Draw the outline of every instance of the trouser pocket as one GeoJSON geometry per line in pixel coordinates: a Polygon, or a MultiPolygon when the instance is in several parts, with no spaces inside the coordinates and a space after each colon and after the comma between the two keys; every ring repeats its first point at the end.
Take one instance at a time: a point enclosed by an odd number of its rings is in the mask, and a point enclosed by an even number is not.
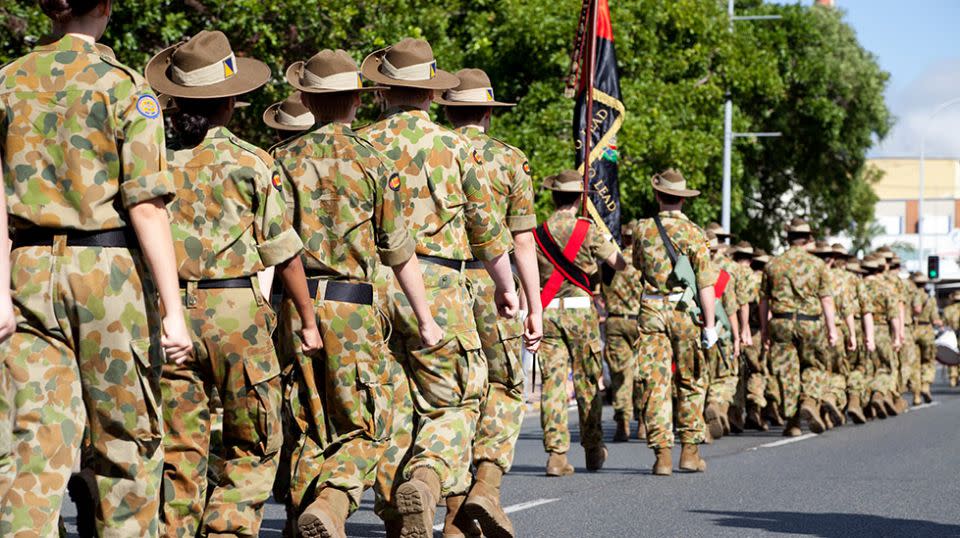
{"type": "Polygon", "coordinates": [[[130,388],[134,399],[135,417],[132,435],[143,446],[150,450],[161,441],[163,433],[161,408],[159,404],[161,397],[159,381],[161,370],[161,362],[159,353],[154,353],[154,359],[151,358],[151,343],[149,338],[131,340],[130,345],[135,364],[135,373],[136,379],[131,381],[130,388]]]}

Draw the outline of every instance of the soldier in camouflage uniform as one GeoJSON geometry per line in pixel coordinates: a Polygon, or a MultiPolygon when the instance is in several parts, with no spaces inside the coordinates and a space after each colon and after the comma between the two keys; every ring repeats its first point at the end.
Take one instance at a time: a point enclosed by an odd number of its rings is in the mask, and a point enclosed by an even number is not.
{"type": "Polygon", "coordinates": [[[703,416],[706,391],[706,365],[704,353],[717,344],[718,336],[714,324],[714,307],[717,303],[714,288],[718,273],[710,260],[708,243],[704,232],[687,218],[682,211],[685,200],[699,195],[699,191],[686,188],[686,181],[679,172],[671,169],[651,177],[651,181],[660,209],[658,216],[677,255],[688,257],[695,274],[697,290],[686,290],[684,285],[673,273],[673,264],[653,218],[641,220],[635,230],[634,265],[642,275],[643,287],[640,316],[639,373],[646,387],[644,414],[648,445],[657,454],[652,473],[663,476],[672,474],[672,459],[674,410],[671,392],[675,388],[678,407],[676,418],[682,449],[679,467],[683,471],[700,472],[706,471],[706,464],[700,456],[698,447],[704,440],[705,426],[703,416]],[[702,307],[702,319],[695,319],[689,310],[692,306],[682,299],[683,292],[699,294],[699,303],[702,307]],[[676,373],[671,373],[671,365],[675,365],[676,373]]]}
{"type": "Polygon", "coordinates": [[[868,274],[865,280],[865,294],[860,297],[863,307],[872,310],[872,325],[874,336],[874,349],[870,352],[873,374],[869,388],[871,393],[869,408],[871,414],[879,418],[885,418],[889,415],[897,415],[900,411],[894,402],[894,398],[899,395],[896,379],[896,353],[899,348],[901,326],[898,321],[900,310],[900,303],[898,295],[889,280],[884,276],[887,270],[885,258],[881,255],[866,257],[861,264],[868,274]],[[870,307],[865,305],[870,301],[870,307]]]}
{"type": "MultiPolygon", "coordinates": [[[[955,291],[950,296],[951,304],[944,308],[942,316],[942,321],[945,326],[955,331],[960,331],[960,291],[955,291]]],[[[951,388],[958,386],[958,377],[960,377],[960,367],[954,365],[948,367],[948,383],[951,388]]]]}
{"type": "Polygon", "coordinates": [[[17,328],[5,351],[6,369],[12,382],[14,471],[0,514],[0,536],[55,535],[64,490],[77,458],[86,419],[91,449],[81,462],[96,506],[91,507],[100,536],[157,536],[159,528],[158,514],[162,463],[159,373],[164,351],[168,360],[183,361],[191,347],[178,297],[173,248],[164,203],[171,198],[172,188],[164,157],[163,121],[158,101],[137,72],[100,53],[95,44],[110,18],[110,2],[88,2],[75,8],[44,3],[42,7],[54,21],[55,39],[0,69],[0,156],[13,235],[10,278],[16,306],[17,328]],[[166,315],[161,319],[156,298],[158,293],[166,315]]]}
{"type": "Polygon", "coordinates": [[[915,294],[915,286],[910,282],[899,275],[902,264],[899,256],[895,256],[889,261],[887,277],[898,293],[902,304],[901,325],[902,340],[900,349],[898,353],[899,365],[899,394],[895,402],[900,412],[906,411],[909,402],[901,396],[907,392],[913,393],[913,404],[918,405],[922,402],[919,349],[913,334],[914,316],[914,309],[921,307],[921,298],[915,294]]]}
{"type": "Polygon", "coordinates": [[[897,304],[897,315],[894,320],[898,327],[897,333],[891,332],[891,343],[894,350],[893,362],[891,366],[891,376],[894,387],[890,396],[892,402],[898,413],[903,412],[907,407],[907,401],[901,396],[906,390],[902,367],[905,359],[909,359],[909,351],[904,349],[906,345],[906,333],[908,329],[906,322],[908,313],[907,297],[899,275],[899,259],[896,259],[896,255],[888,246],[882,246],[875,252],[880,256],[885,267],[883,278],[887,285],[888,291],[895,296],[897,304]]]}
{"type": "Polygon", "coordinates": [[[765,359],[759,331],[759,292],[761,280],[761,271],[754,270],[753,266],[762,266],[768,261],[768,257],[761,257],[747,241],[741,241],[730,250],[730,255],[737,264],[741,275],[737,282],[736,293],[741,307],[738,313],[741,332],[741,363],[744,368],[740,375],[746,415],[745,428],[767,431],[768,427],[762,416],[762,411],[767,405],[765,391],[767,370],[764,363],[765,359]]]}
{"type": "MultiPolygon", "coordinates": [[[[468,260],[480,259],[494,280],[494,297],[501,316],[512,318],[518,306],[508,251],[512,243],[491,203],[490,182],[480,154],[462,136],[432,123],[427,113],[435,91],[452,89],[460,83],[456,76],[437,69],[430,45],[423,40],[405,39],[395,45],[368,55],[360,68],[365,78],[389,88],[381,93],[387,109],[380,120],[360,131],[399,173],[392,187],[400,192],[403,215],[414,236],[432,314],[445,331],[441,343],[424,349],[409,301],[393,282],[395,338],[391,345],[409,375],[416,426],[412,436],[401,429],[394,432],[394,446],[388,447],[382,466],[400,470],[400,458],[410,458],[402,466],[403,484],[388,476],[378,477],[379,512],[387,522],[389,534],[397,526],[395,509],[402,515],[403,536],[430,536],[436,507],[441,498],[466,492],[470,484],[470,449],[487,383],[487,367],[473,312],[473,297],[465,271],[468,260]],[[398,443],[413,439],[409,453],[398,443]]],[[[401,402],[393,412],[407,414],[408,407],[401,402]]]]}
{"type": "Polygon", "coordinates": [[[919,350],[920,360],[920,395],[924,403],[932,402],[931,386],[935,379],[936,335],[936,329],[941,327],[942,325],[935,297],[931,296],[927,293],[926,285],[930,282],[922,273],[917,272],[912,275],[911,280],[916,287],[916,299],[914,303],[914,338],[919,350]]]}
{"type": "Polygon", "coordinates": [[[825,426],[820,417],[819,401],[824,397],[823,388],[828,385],[825,349],[836,345],[838,338],[836,329],[832,287],[826,263],[811,254],[806,247],[813,235],[810,226],[802,219],[794,219],[787,228],[787,236],[790,248],[782,254],[773,258],[765,269],[761,289],[760,315],[764,342],[770,342],[771,368],[778,381],[781,397],[781,413],[788,421],[783,435],[800,436],[801,421],[806,421],[813,432],[823,433],[825,426]],[[828,335],[824,342],[821,317],[825,318],[828,335]]]}
{"type": "Polygon", "coordinates": [[[630,435],[630,423],[637,413],[639,439],[645,438],[641,401],[643,387],[637,376],[639,356],[636,344],[639,338],[638,324],[642,283],[638,272],[632,264],[633,228],[637,222],[632,222],[621,230],[624,248],[623,253],[626,263],[625,269],[616,273],[609,284],[603,283],[602,289],[607,315],[605,326],[605,355],[610,371],[611,383],[610,390],[613,394],[614,419],[616,426],[613,442],[627,442],[630,435]]]}
{"type": "Polygon", "coordinates": [[[268,152],[272,154],[275,147],[289,141],[289,137],[295,137],[311,129],[316,123],[315,117],[302,101],[302,95],[300,91],[295,91],[284,100],[270,105],[264,112],[262,117],[264,124],[278,132],[278,136],[286,139],[275,146],[268,152]]]}
{"type": "MultiPolygon", "coordinates": [[[[538,356],[543,383],[541,395],[541,422],[544,432],[544,449],[549,454],[546,469],[547,476],[566,476],[575,471],[566,459],[570,443],[566,381],[572,366],[574,387],[579,416],[581,442],[586,454],[586,466],[589,471],[598,471],[606,460],[607,450],[603,442],[601,417],[602,407],[599,385],[602,374],[602,358],[598,315],[594,307],[590,291],[599,275],[599,263],[606,263],[616,271],[624,269],[626,265],[614,242],[603,237],[592,224],[572,262],[590,282],[586,285],[563,279],[554,297],[545,308],[543,347],[538,356]]],[[[582,175],[571,169],[545,179],[544,187],[552,192],[555,211],[542,226],[542,232],[551,236],[556,250],[564,251],[577,225],[579,204],[583,191],[582,175]]],[[[555,272],[561,274],[551,261],[541,240],[538,258],[541,289],[547,286],[555,272]]]]}
{"type": "MultiPolygon", "coordinates": [[[[13,424],[11,381],[4,361],[0,361],[0,504],[15,476],[14,458],[12,442],[13,424]]],[[[0,350],[6,353],[6,343],[16,330],[16,320],[9,286],[1,286],[0,291],[0,350]]],[[[0,219],[0,252],[8,252],[11,247],[7,219],[0,219]]],[[[0,257],[0,282],[10,282],[10,257],[0,257]]],[[[0,190],[0,215],[5,214],[7,209],[5,190],[0,190]]],[[[0,165],[0,185],[3,180],[3,167],[0,165]]]]}
{"type": "Polygon", "coordinates": [[[493,301],[495,285],[480,263],[473,261],[466,271],[475,296],[474,311],[483,351],[488,363],[488,389],[481,403],[480,416],[473,444],[473,462],[476,472],[469,496],[448,496],[443,536],[450,538],[464,535],[464,527],[471,528],[475,518],[486,536],[514,536],[512,524],[500,505],[500,486],[503,474],[510,470],[525,409],[523,394],[524,372],[522,363],[521,336],[525,337],[528,351],[536,352],[542,335],[542,307],[539,294],[539,279],[533,230],[536,224],[532,181],[526,157],[520,150],[487,135],[493,108],[510,107],[514,104],[496,101],[489,77],[480,69],[464,69],[455,73],[461,83],[436,100],[444,106],[447,118],[459,133],[467,139],[479,154],[490,179],[492,203],[503,227],[511,232],[515,248],[513,257],[522,286],[528,314],[524,322],[519,319],[500,319],[493,301]]]}
{"type": "MultiPolygon", "coordinates": [[[[262,86],[271,77],[268,66],[251,58],[235,58],[225,34],[203,30],[191,39],[160,52],[147,64],[147,81],[157,90],[175,98],[178,110],[173,120],[179,146],[168,148],[167,156],[178,197],[169,208],[183,300],[194,346],[194,357],[185,363],[164,365],[161,382],[166,426],[163,517],[167,536],[184,538],[201,535],[258,536],[263,506],[269,498],[281,442],[279,362],[271,339],[276,317],[258,283],[257,272],[276,265],[287,291],[302,312],[311,313],[303,267],[298,256],[303,246],[285,214],[285,205],[270,155],[236,137],[226,127],[233,113],[234,97],[262,86]],[[215,386],[223,407],[223,446],[219,448],[222,479],[208,489],[207,474],[211,444],[210,394],[215,386]]],[[[315,321],[303,324],[301,336],[305,353],[317,352],[321,344],[315,321]]]]}
{"type": "MultiPolygon", "coordinates": [[[[852,335],[856,342],[856,349],[847,350],[847,368],[845,380],[847,401],[846,414],[857,424],[863,424],[866,420],[862,404],[868,399],[867,386],[872,370],[868,362],[869,347],[873,348],[873,329],[872,306],[868,300],[866,304],[860,299],[866,294],[862,277],[863,271],[857,261],[847,261],[843,266],[844,271],[840,276],[845,282],[844,312],[853,318],[852,335]],[[870,330],[868,336],[867,331],[868,325],[870,330]]],[[[846,252],[838,245],[834,245],[834,250],[846,252]]]]}
{"type": "Polygon", "coordinates": [[[738,265],[727,255],[727,245],[721,242],[729,238],[730,234],[717,223],[711,223],[707,228],[707,237],[710,242],[711,260],[716,268],[727,273],[729,280],[718,302],[718,307],[723,308],[730,321],[732,334],[723,334],[724,339],[733,343],[732,348],[723,349],[724,342],[707,352],[709,380],[704,417],[711,436],[716,439],[732,432],[742,433],[743,422],[741,411],[737,411],[734,405],[739,379],[739,355],[740,339],[739,314],[741,304],[738,299],[737,288],[743,278],[738,265]]]}

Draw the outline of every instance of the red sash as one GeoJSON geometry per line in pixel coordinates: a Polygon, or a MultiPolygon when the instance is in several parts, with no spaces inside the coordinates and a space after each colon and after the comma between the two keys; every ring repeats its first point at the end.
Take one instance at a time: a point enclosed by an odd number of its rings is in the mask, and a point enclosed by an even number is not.
{"type": "Polygon", "coordinates": [[[572,264],[584,241],[591,225],[591,220],[580,218],[575,225],[574,229],[562,253],[565,260],[556,260],[550,253],[550,248],[546,244],[547,240],[553,241],[544,222],[542,228],[546,237],[540,237],[539,234],[534,234],[541,251],[553,266],[554,270],[541,292],[541,302],[545,309],[556,295],[565,279],[592,295],[592,290],[569,272],[565,270],[564,265],[572,264]]]}

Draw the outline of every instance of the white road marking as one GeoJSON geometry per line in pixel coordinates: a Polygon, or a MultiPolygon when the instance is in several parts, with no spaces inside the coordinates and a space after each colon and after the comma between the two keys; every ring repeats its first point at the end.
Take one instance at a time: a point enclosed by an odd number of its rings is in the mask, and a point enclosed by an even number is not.
{"type": "Polygon", "coordinates": [[[934,407],[939,405],[939,402],[934,401],[936,402],[927,403],[916,406],[910,407],[907,410],[907,412],[919,410],[934,407]]]}
{"type": "MultiPolygon", "coordinates": [[[[542,498],[526,502],[511,505],[504,508],[504,512],[507,514],[513,513],[539,506],[559,501],[561,499],[555,498],[550,499],[546,498],[542,498]]],[[[443,530],[443,524],[438,524],[433,527],[433,530],[438,531],[443,530]]]]}
{"type": "Polygon", "coordinates": [[[817,434],[813,433],[808,433],[800,436],[764,444],[749,449],[750,451],[754,451],[763,448],[772,448],[798,442],[817,437],[817,434]]]}

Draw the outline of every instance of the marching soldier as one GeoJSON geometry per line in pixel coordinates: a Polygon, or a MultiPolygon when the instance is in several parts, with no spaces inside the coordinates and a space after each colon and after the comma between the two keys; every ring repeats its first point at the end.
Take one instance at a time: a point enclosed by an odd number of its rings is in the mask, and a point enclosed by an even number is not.
{"type": "Polygon", "coordinates": [[[794,219],[787,228],[788,250],[772,259],[765,269],[761,290],[760,317],[764,342],[770,342],[771,366],[781,391],[781,413],[787,420],[784,436],[799,436],[801,421],[805,421],[813,433],[823,433],[825,426],[820,417],[819,401],[824,397],[823,390],[828,384],[825,345],[836,346],[838,339],[831,282],[826,264],[808,251],[807,246],[812,239],[812,229],[803,219],[794,219]],[[827,343],[823,338],[822,316],[827,327],[827,343]]]}
{"type": "Polygon", "coordinates": [[[687,188],[686,180],[679,172],[669,169],[652,177],[651,182],[660,210],[654,218],[641,220],[635,230],[634,265],[642,275],[643,287],[640,316],[639,371],[646,388],[644,415],[648,445],[657,454],[652,474],[664,476],[672,474],[673,421],[674,417],[672,393],[675,386],[678,409],[676,414],[682,450],[679,466],[683,471],[704,472],[707,466],[699,454],[699,444],[703,443],[705,427],[703,416],[706,389],[706,366],[704,353],[717,344],[718,336],[714,323],[716,299],[714,288],[718,273],[711,263],[705,233],[682,213],[685,200],[698,196],[700,191],[687,188]],[[684,272],[680,262],[687,262],[692,271],[684,272]],[[702,316],[697,318],[695,313],[699,306],[702,316]],[[671,373],[671,364],[676,365],[676,374],[671,373]]]}
{"type": "Polygon", "coordinates": [[[747,368],[741,374],[744,384],[746,415],[745,428],[767,431],[768,427],[762,415],[762,411],[768,405],[764,393],[766,384],[765,377],[767,370],[764,364],[765,356],[763,352],[759,331],[759,292],[761,280],[761,272],[753,268],[765,265],[769,258],[764,255],[759,255],[747,241],[741,241],[730,250],[730,254],[738,266],[741,276],[737,283],[738,302],[743,302],[738,314],[741,331],[741,352],[744,359],[741,363],[747,368]]]}
{"type": "MultiPolygon", "coordinates": [[[[632,264],[633,232],[636,220],[621,228],[626,267],[616,273],[609,284],[603,283],[602,290],[607,313],[605,328],[605,354],[610,372],[616,430],[613,438],[613,442],[625,442],[629,440],[631,423],[636,412],[642,412],[641,397],[644,389],[637,376],[639,355],[636,343],[639,338],[637,321],[639,317],[642,282],[636,269],[632,264]]],[[[642,417],[638,415],[637,439],[644,439],[645,435],[642,417]]]]}
{"type": "Polygon", "coordinates": [[[841,245],[831,245],[824,241],[817,241],[813,252],[827,264],[834,294],[834,303],[840,339],[838,343],[826,350],[828,362],[827,367],[827,382],[821,402],[821,415],[827,429],[845,424],[845,416],[842,410],[847,408],[847,376],[850,368],[848,354],[853,354],[857,349],[855,323],[852,302],[856,291],[847,278],[848,273],[845,268],[846,252],[841,245]]]}
{"type": "Polygon", "coordinates": [[[491,204],[490,183],[480,154],[460,135],[434,124],[427,114],[435,92],[452,89],[461,83],[456,76],[438,69],[429,43],[407,38],[390,47],[369,54],[360,68],[365,78],[388,88],[381,93],[386,109],[380,120],[360,131],[399,173],[390,188],[400,193],[403,215],[414,236],[432,315],[442,322],[443,337],[439,345],[423,348],[411,306],[395,282],[392,287],[396,311],[394,351],[407,366],[417,429],[409,434],[413,420],[407,403],[400,401],[394,410],[395,423],[402,420],[382,463],[377,489],[381,499],[379,510],[392,534],[397,526],[395,507],[402,517],[403,535],[424,536],[431,534],[436,505],[441,498],[466,493],[470,483],[470,449],[487,383],[486,363],[472,308],[473,301],[465,272],[467,261],[478,258],[493,278],[495,303],[501,316],[511,319],[519,307],[508,255],[511,242],[491,204]],[[398,486],[392,475],[404,457],[403,483],[398,486]],[[409,453],[401,443],[413,442],[409,453]]]}
{"type": "Polygon", "coordinates": [[[455,495],[447,497],[444,536],[462,535],[461,525],[471,526],[475,518],[486,536],[514,536],[512,524],[500,505],[500,485],[503,476],[511,467],[525,409],[523,395],[524,371],[522,363],[521,336],[526,340],[528,350],[534,352],[538,349],[543,329],[542,307],[539,294],[539,279],[533,230],[536,226],[532,181],[527,160],[521,151],[487,135],[493,108],[515,106],[495,100],[491,83],[486,73],[478,69],[464,69],[455,73],[461,83],[436,101],[444,106],[447,118],[455,128],[478,152],[490,179],[491,204],[503,227],[512,233],[515,248],[513,256],[528,312],[525,321],[500,319],[493,301],[495,288],[493,281],[479,262],[474,260],[468,264],[467,275],[475,294],[474,311],[483,350],[488,366],[488,389],[481,403],[480,416],[472,446],[475,477],[468,496],[455,495]],[[459,514],[461,504],[465,513],[459,514]]]}
{"type": "Polygon", "coordinates": [[[136,71],[101,53],[95,45],[110,19],[110,1],[85,1],[40,2],[44,13],[53,20],[55,39],[0,69],[0,155],[13,234],[10,281],[18,325],[6,351],[6,365],[14,396],[12,449],[15,469],[0,515],[0,535],[57,535],[57,523],[67,479],[77,459],[86,416],[91,449],[85,452],[82,465],[88,478],[98,533],[105,536],[157,536],[162,463],[159,374],[164,352],[168,361],[184,361],[192,350],[178,294],[174,252],[164,203],[172,198],[173,190],[164,157],[163,121],[158,100],[136,71]],[[161,298],[163,319],[155,298],[161,298]]]}
{"type": "MultiPolygon", "coordinates": [[[[960,291],[955,291],[949,297],[951,302],[948,306],[944,308],[942,318],[943,323],[952,330],[956,331],[960,331],[960,291]]],[[[948,367],[948,381],[951,388],[957,387],[958,383],[958,377],[960,377],[960,368],[956,365],[952,365],[948,367]]]]}
{"type": "MultiPolygon", "coordinates": [[[[861,265],[867,272],[865,280],[865,295],[861,295],[861,304],[872,312],[872,328],[874,344],[870,354],[872,358],[873,368],[872,382],[869,388],[871,395],[869,404],[871,415],[881,419],[899,414],[900,410],[893,401],[899,395],[896,378],[896,353],[899,348],[901,325],[899,324],[900,304],[898,295],[884,275],[887,271],[885,256],[878,254],[864,259],[861,265]],[[870,305],[866,306],[868,300],[870,305]]],[[[864,325],[869,337],[870,326],[864,325]]],[[[868,351],[871,347],[868,340],[868,351]]]]}
{"type": "Polygon", "coordinates": [[[614,243],[601,235],[589,220],[576,215],[583,192],[583,176],[574,170],[566,170],[545,180],[543,186],[551,192],[555,208],[553,214],[537,228],[538,257],[541,286],[541,300],[546,303],[543,344],[538,357],[543,380],[541,399],[541,422],[544,433],[544,449],[549,454],[546,469],[547,476],[564,476],[573,474],[574,470],[567,460],[569,441],[566,381],[572,365],[575,392],[579,415],[581,442],[586,454],[586,468],[591,472],[601,469],[608,453],[602,438],[602,401],[599,391],[602,363],[599,321],[591,295],[599,273],[599,263],[605,263],[618,272],[626,267],[625,261],[614,243]]]}
{"type": "MultiPolygon", "coordinates": [[[[869,353],[873,347],[872,322],[872,306],[863,304],[861,297],[865,295],[863,280],[861,276],[863,272],[858,262],[849,260],[853,257],[847,255],[848,260],[842,265],[843,271],[840,276],[844,283],[844,315],[853,318],[853,326],[841,325],[851,331],[850,335],[855,341],[855,349],[847,349],[845,382],[847,403],[845,412],[855,424],[862,424],[866,421],[863,405],[867,397],[868,380],[872,370],[868,363],[869,353]],[[866,318],[870,319],[870,337],[866,337],[867,327],[866,318]]],[[[840,245],[836,244],[832,246],[836,252],[846,254],[846,250],[840,245]]]]}
{"type": "MultiPolygon", "coordinates": [[[[256,59],[235,56],[225,35],[217,31],[202,31],[187,41],[168,48],[153,57],[146,67],[146,79],[156,90],[175,98],[178,111],[172,122],[180,145],[167,151],[178,199],[169,205],[182,296],[196,353],[190,362],[164,365],[161,383],[164,399],[165,447],[164,474],[165,501],[161,509],[168,537],[219,534],[258,535],[264,505],[270,496],[281,442],[279,362],[271,339],[276,315],[261,290],[256,273],[276,265],[287,291],[302,313],[312,312],[300,257],[302,244],[285,215],[285,206],[269,154],[235,137],[226,126],[232,116],[235,97],[259,88],[269,80],[270,68],[256,59]],[[215,386],[223,407],[223,459],[219,463],[224,479],[207,488],[207,468],[210,457],[210,394],[215,386]]],[[[315,322],[302,324],[303,352],[314,353],[321,345],[315,322]]]]}
{"type": "Polygon", "coordinates": [[[942,323],[936,303],[936,299],[927,293],[926,286],[930,281],[921,273],[913,273],[911,280],[916,286],[916,298],[914,312],[914,338],[919,349],[920,359],[920,382],[921,388],[920,395],[924,403],[932,402],[931,386],[935,379],[936,335],[936,329],[941,327],[942,323]]]}
{"type": "Polygon", "coordinates": [[[733,344],[732,348],[724,350],[722,341],[714,348],[706,352],[708,364],[708,384],[704,417],[711,437],[717,439],[734,431],[738,434],[742,432],[743,423],[742,414],[736,410],[734,405],[739,377],[739,351],[740,341],[739,314],[740,306],[737,295],[737,288],[741,277],[739,267],[727,254],[727,245],[721,242],[729,238],[730,234],[717,223],[710,223],[706,233],[710,244],[711,260],[714,266],[728,275],[729,279],[723,292],[718,299],[718,306],[724,310],[730,321],[730,334],[720,334],[725,339],[729,339],[733,344]]]}

